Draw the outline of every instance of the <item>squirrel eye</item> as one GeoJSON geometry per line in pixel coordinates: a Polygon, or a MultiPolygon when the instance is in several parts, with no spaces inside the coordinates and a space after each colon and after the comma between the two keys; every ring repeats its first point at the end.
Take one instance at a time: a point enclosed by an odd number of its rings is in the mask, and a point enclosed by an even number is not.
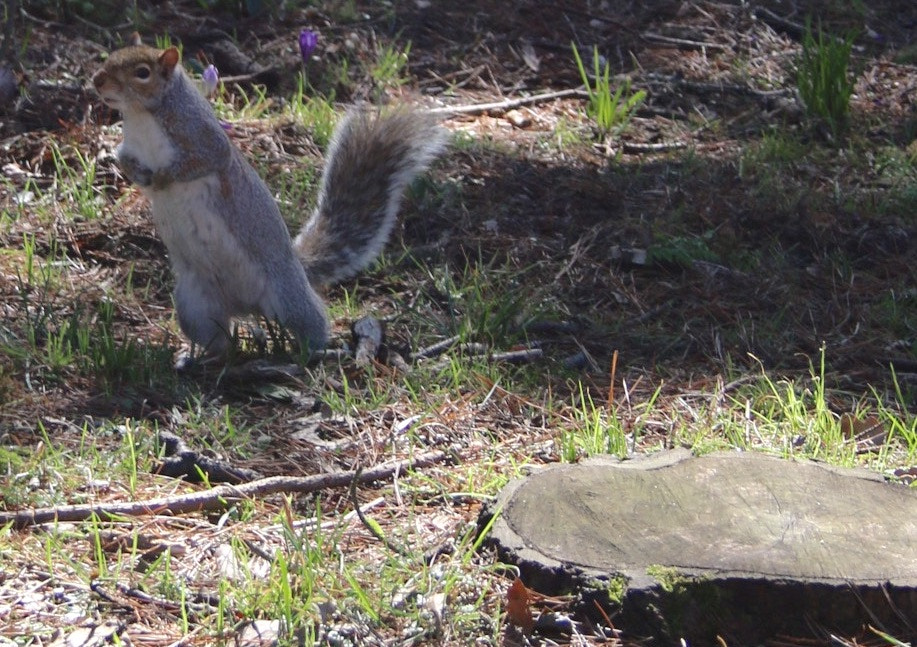
{"type": "Polygon", "coordinates": [[[150,76],[151,72],[149,67],[145,65],[140,65],[135,70],[135,77],[141,80],[147,80],[150,76]]]}

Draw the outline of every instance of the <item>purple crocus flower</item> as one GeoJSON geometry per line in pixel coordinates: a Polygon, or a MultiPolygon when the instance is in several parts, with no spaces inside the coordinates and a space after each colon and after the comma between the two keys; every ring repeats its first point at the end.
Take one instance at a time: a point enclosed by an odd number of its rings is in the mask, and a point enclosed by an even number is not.
{"type": "Polygon", "coordinates": [[[299,35],[299,45],[302,58],[304,64],[308,62],[317,45],[318,39],[318,35],[317,33],[307,29],[302,29],[299,35]]]}
{"type": "Polygon", "coordinates": [[[203,82],[207,97],[213,94],[217,88],[219,81],[219,74],[217,69],[212,63],[203,70],[202,77],[203,82]]]}

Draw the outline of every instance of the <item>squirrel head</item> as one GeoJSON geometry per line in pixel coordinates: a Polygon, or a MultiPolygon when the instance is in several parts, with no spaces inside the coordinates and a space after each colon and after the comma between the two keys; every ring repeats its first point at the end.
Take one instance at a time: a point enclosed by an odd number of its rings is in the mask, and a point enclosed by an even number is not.
{"type": "Polygon", "coordinates": [[[124,48],[111,53],[108,59],[92,78],[92,82],[103,101],[109,106],[120,111],[151,110],[161,101],[167,86],[175,74],[180,73],[180,55],[176,47],[172,47],[162,50],[144,45],[140,41],[139,35],[134,33],[131,44],[124,48]]]}

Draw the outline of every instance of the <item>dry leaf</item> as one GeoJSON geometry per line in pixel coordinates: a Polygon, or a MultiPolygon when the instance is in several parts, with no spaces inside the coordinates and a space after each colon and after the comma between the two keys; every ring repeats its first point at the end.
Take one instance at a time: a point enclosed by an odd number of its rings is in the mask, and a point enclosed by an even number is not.
{"type": "Polygon", "coordinates": [[[534,626],[535,622],[530,606],[530,592],[520,579],[516,578],[510,587],[507,593],[507,618],[511,623],[520,627],[525,634],[530,634],[534,626]]]}
{"type": "Polygon", "coordinates": [[[857,445],[857,452],[867,452],[882,446],[887,438],[887,431],[877,416],[871,415],[862,420],[857,419],[853,414],[847,413],[842,415],[839,423],[842,435],[846,438],[855,440],[857,445]]]}

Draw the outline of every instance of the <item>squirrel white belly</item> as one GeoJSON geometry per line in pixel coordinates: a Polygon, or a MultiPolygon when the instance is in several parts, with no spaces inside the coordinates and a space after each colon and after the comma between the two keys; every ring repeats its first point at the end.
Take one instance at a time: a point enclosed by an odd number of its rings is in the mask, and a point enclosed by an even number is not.
{"type": "Polygon", "coordinates": [[[353,276],[378,256],[394,226],[404,189],[445,148],[445,132],[430,116],[403,110],[384,116],[356,110],[346,115],[332,136],[316,208],[294,241],[267,186],[230,141],[208,103],[182,69],[177,48],[161,50],[142,45],[136,37],[133,45],[113,52],[92,80],[103,101],[123,114],[123,139],[116,152],[123,173],[151,199],[154,224],[168,249],[176,278],[175,303],[179,324],[191,341],[208,355],[221,355],[229,346],[232,317],[256,314],[281,323],[312,351],[326,345],[330,329],[324,306],[314,287],[353,276]]]}

